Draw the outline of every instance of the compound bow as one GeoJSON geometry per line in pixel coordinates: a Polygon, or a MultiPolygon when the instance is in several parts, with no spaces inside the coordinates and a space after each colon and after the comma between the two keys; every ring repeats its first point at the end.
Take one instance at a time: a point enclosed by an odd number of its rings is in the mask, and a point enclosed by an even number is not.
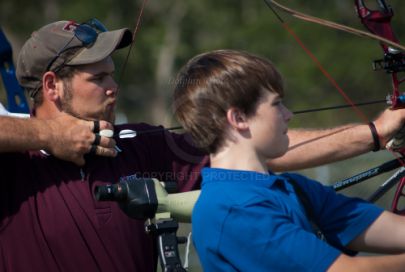
{"type": "MultiPolygon", "coordinates": [[[[373,66],[374,70],[384,70],[391,75],[393,90],[392,94],[387,97],[387,101],[393,109],[396,109],[405,107],[405,96],[400,91],[400,86],[405,80],[404,78],[399,78],[399,73],[405,71],[405,56],[403,52],[382,42],[379,42],[384,52],[384,58],[373,61],[373,66]]],[[[367,8],[363,0],[355,0],[355,5],[357,13],[363,25],[372,33],[399,44],[399,41],[395,35],[391,24],[391,20],[394,14],[393,9],[387,4],[385,0],[377,0],[379,10],[371,10],[367,8]]],[[[400,210],[398,206],[400,201],[400,198],[405,196],[405,195],[402,191],[405,184],[405,177],[402,177],[397,187],[392,204],[391,210],[397,213],[404,214],[405,210],[400,210]]],[[[405,147],[403,146],[395,150],[397,152],[403,157],[405,153],[405,147]]]]}
{"type": "MultiPolygon", "coordinates": [[[[360,36],[378,40],[384,52],[383,58],[374,61],[373,66],[374,70],[384,70],[391,75],[393,90],[392,94],[387,96],[387,103],[390,104],[392,109],[405,108],[405,95],[401,93],[400,86],[405,80],[399,77],[399,73],[405,71],[405,47],[401,45],[395,35],[391,24],[391,20],[394,14],[392,8],[387,4],[385,0],[377,0],[379,10],[370,10],[365,4],[363,0],[354,0],[357,13],[363,24],[369,32],[363,31],[308,15],[294,10],[278,3],[272,0],[265,0],[266,4],[271,8],[281,22],[283,26],[295,39],[311,58],[322,72],[341,94],[345,99],[366,122],[369,122],[366,116],[361,112],[357,108],[354,104],[320,63],[316,57],[309,51],[298,37],[293,31],[275,11],[273,6],[297,18],[310,22],[319,24],[360,36]]],[[[352,184],[356,184],[365,177],[368,178],[395,168],[400,166],[404,166],[403,158],[405,154],[405,127],[397,136],[396,141],[398,145],[394,148],[396,142],[389,141],[392,150],[400,154],[400,158],[389,162],[343,181],[333,187],[338,188],[344,188],[352,184]]],[[[402,191],[405,185],[405,178],[403,174],[403,170],[399,170],[400,181],[397,187],[391,208],[394,213],[405,214],[405,210],[400,210],[398,206],[401,198],[405,196],[402,191]]],[[[370,199],[376,200],[382,193],[378,191],[370,199]]],[[[392,180],[390,186],[396,182],[399,178],[392,180]]],[[[391,187],[385,187],[384,192],[391,187]]]]}

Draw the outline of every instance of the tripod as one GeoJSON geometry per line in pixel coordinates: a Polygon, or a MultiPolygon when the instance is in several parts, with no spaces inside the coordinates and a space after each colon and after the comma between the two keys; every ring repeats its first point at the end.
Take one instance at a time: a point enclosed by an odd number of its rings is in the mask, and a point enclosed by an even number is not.
{"type": "Polygon", "coordinates": [[[182,265],[179,255],[178,244],[187,242],[187,238],[183,237],[177,237],[178,223],[173,218],[153,219],[156,215],[158,206],[158,195],[155,186],[156,183],[151,179],[136,179],[124,181],[116,184],[102,186],[95,187],[95,196],[98,201],[115,201],[119,202],[121,209],[130,217],[136,219],[146,220],[145,227],[146,232],[156,237],[159,258],[163,272],[186,272],[182,265]]]}
{"type": "Polygon", "coordinates": [[[177,237],[176,233],[178,229],[178,222],[171,218],[166,218],[164,219],[160,219],[153,223],[149,220],[147,220],[146,225],[146,231],[151,234],[156,236],[160,262],[163,272],[186,272],[186,269],[182,266],[179,254],[178,247],[178,243],[182,244],[186,242],[188,238],[182,237],[177,237]]]}

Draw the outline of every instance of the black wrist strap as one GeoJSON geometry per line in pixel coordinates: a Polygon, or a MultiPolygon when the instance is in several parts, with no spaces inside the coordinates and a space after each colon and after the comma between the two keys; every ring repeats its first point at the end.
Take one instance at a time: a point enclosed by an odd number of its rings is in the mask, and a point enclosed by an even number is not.
{"type": "Polygon", "coordinates": [[[373,139],[374,147],[372,151],[375,152],[379,151],[381,149],[379,137],[378,133],[375,126],[373,122],[369,122],[368,125],[370,129],[373,139]]]}

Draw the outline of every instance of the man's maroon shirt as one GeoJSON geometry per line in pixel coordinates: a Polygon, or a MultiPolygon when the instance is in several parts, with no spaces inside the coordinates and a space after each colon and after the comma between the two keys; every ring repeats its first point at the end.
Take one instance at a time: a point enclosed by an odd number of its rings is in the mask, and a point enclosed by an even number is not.
{"type": "MultiPolygon", "coordinates": [[[[98,202],[93,198],[94,186],[115,183],[130,176],[157,178],[162,181],[177,181],[179,191],[198,189],[200,184],[200,169],[208,163],[208,158],[191,145],[185,136],[160,131],[142,134],[132,139],[117,139],[117,146],[123,150],[116,158],[109,158],[93,156],[87,158],[85,167],[79,167],[72,163],[60,160],[52,156],[47,156],[38,151],[22,153],[0,153],[0,271],[104,271],[147,272],[156,270],[156,259],[155,240],[144,231],[144,222],[127,217],[121,210],[116,202],[98,202]]],[[[140,131],[157,129],[145,124],[117,126],[114,130],[129,129],[140,131]]]]}

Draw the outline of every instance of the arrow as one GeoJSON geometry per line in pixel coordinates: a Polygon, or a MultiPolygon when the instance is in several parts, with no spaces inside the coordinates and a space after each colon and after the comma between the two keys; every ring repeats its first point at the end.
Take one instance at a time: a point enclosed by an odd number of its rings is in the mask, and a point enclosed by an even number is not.
{"type": "Polygon", "coordinates": [[[167,130],[167,131],[176,130],[182,129],[181,125],[176,127],[166,128],[158,128],[146,130],[137,131],[129,129],[124,129],[119,132],[114,134],[113,130],[105,129],[100,131],[100,136],[108,137],[109,138],[113,137],[117,137],[121,139],[132,138],[133,138],[141,134],[145,134],[149,133],[160,132],[167,130]]]}

